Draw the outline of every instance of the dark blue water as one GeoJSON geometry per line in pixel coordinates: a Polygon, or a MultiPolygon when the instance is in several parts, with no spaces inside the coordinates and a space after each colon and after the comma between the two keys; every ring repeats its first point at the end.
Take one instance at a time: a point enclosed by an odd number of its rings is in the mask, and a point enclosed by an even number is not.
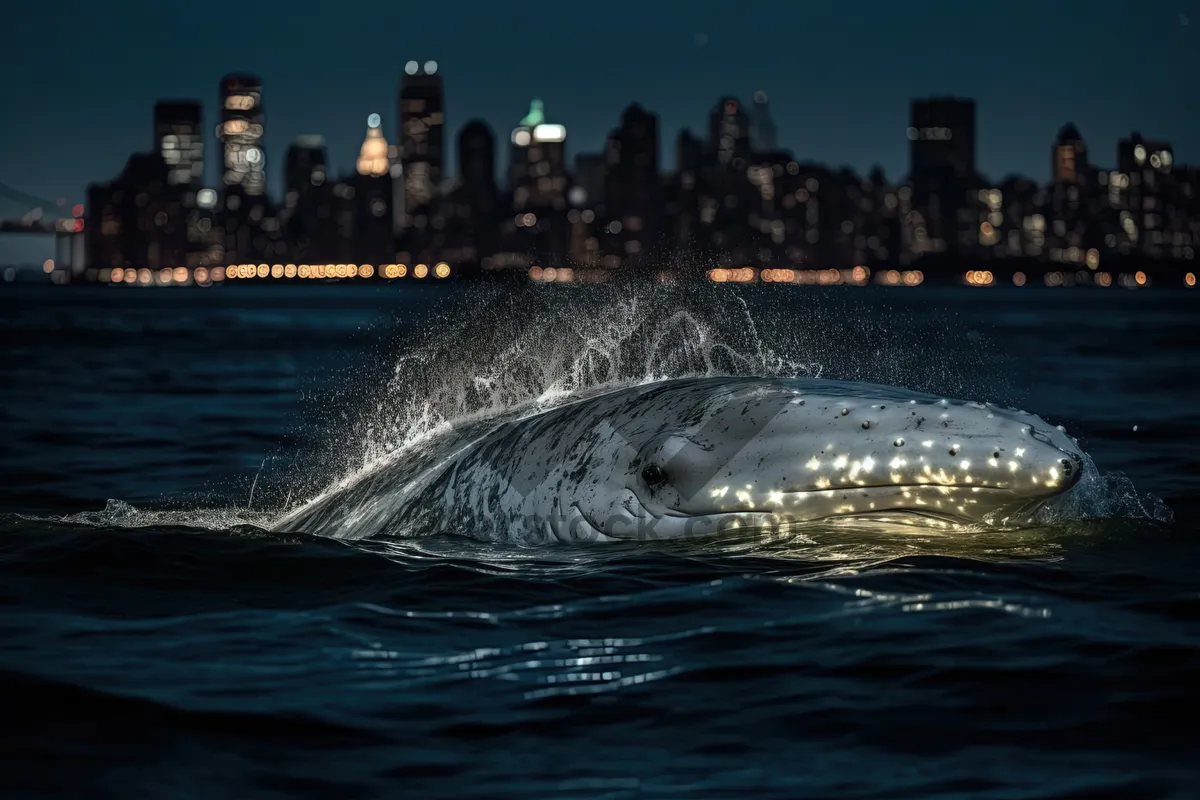
{"type": "MultiPolygon", "coordinates": [[[[10,797],[557,797],[1196,798],[1195,708],[1200,707],[1200,378],[1200,294],[1096,291],[746,291],[761,339],[840,378],[887,380],[914,388],[1014,403],[1068,427],[1105,473],[1073,519],[1035,530],[997,534],[873,536],[828,528],[803,541],[520,548],[449,537],[355,545],[263,531],[273,505],[336,476],[339,450],[353,452],[361,409],[402,402],[388,382],[398,355],[450,347],[462,333],[437,316],[444,290],[349,285],[178,290],[82,289],[17,285],[0,287],[0,660],[0,788],[10,797]]],[[[521,302],[500,312],[519,319],[521,302]]]]}

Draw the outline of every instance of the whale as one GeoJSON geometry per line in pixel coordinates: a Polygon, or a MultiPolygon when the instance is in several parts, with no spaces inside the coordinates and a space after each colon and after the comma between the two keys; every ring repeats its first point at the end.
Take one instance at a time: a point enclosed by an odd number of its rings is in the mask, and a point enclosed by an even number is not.
{"type": "Polygon", "coordinates": [[[734,530],[803,525],[838,518],[914,521],[944,526],[1020,525],[1033,510],[1075,487],[1083,473],[1084,456],[1073,437],[1035,414],[989,403],[953,399],[884,385],[809,378],[700,377],[665,380],[573,396],[548,408],[529,407],[445,427],[281,516],[272,529],[348,539],[454,533],[492,540],[531,543],[641,541],[707,536],[734,530]]]}

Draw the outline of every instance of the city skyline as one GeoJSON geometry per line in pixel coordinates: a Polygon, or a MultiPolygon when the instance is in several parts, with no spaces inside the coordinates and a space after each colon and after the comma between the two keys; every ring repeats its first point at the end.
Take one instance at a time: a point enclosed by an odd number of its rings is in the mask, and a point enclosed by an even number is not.
{"type": "MultiPolygon", "coordinates": [[[[307,4],[240,10],[236,21],[255,32],[248,42],[219,35],[232,24],[226,16],[197,14],[192,6],[146,8],[129,0],[112,4],[101,17],[30,7],[15,16],[13,43],[2,57],[12,69],[34,60],[47,74],[43,85],[75,86],[75,92],[48,93],[42,86],[12,80],[0,90],[4,107],[22,109],[29,123],[0,132],[3,152],[20,152],[0,180],[39,196],[80,198],[85,183],[120,171],[127,153],[143,148],[144,109],[161,97],[197,97],[207,120],[217,119],[213,84],[223,74],[241,70],[261,76],[268,98],[267,150],[281,154],[294,134],[315,132],[327,138],[337,172],[352,165],[364,118],[374,110],[388,122],[397,79],[407,59],[437,59],[448,84],[447,126],[455,131],[470,118],[485,118],[498,132],[513,124],[531,96],[539,96],[572,133],[568,155],[596,150],[627,99],[658,113],[664,131],[701,127],[713,97],[766,91],[773,100],[780,143],[801,158],[865,172],[878,162],[893,179],[905,168],[904,117],[911,97],[949,94],[974,97],[979,101],[979,164],[985,174],[1016,172],[1041,179],[1043,146],[1065,122],[1074,122],[1089,141],[1112,141],[1136,127],[1150,137],[1173,141],[1182,162],[1196,161],[1197,124],[1174,82],[1161,78],[1185,68],[1185,53],[1195,45],[1196,26],[1169,3],[1151,3],[1135,14],[1115,1],[1092,4],[1086,16],[1033,3],[1016,3],[1004,16],[947,5],[919,14],[880,3],[862,3],[855,13],[766,2],[728,18],[718,4],[694,3],[686,22],[644,4],[610,3],[604,16],[563,8],[536,14],[475,15],[466,23],[430,8],[378,12],[368,31],[357,14],[334,14],[311,26],[305,16],[307,4]],[[175,32],[169,40],[140,35],[157,21],[175,32]],[[511,43],[502,56],[476,47],[484,41],[511,43]],[[135,45],[143,58],[138,64],[112,54],[135,45]],[[1120,33],[1124,47],[1107,47],[1101,60],[1093,50],[1120,33]],[[71,165],[60,159],[65,150],[77,156],[71,165]],[[35,35],[53,24],[54,36],[35,35]]],[[[269,186],[278,191],[282,164],[278,155],[267,164],[269,186]]]]}
{"type": "MultiPolygon", "coordinates": [[[[1135,257],[1160,262],[1194,260],[1200,239],[1200,170],[1178,163],[1171,143],[1134,134],[1118,140],[1115,166],[1098,165],[1075,124],[1062,125],[1050,148],[1051,182],[1013,175],[998,180],[981,174],[976,157],[978,130],[974,99],[950,97],[918,98],[909,105],[909,174],[895,183],[877,168],[866,175],[807,161],[779,148],[765,93],[757,93],[750,108],[730,95],[716,101],[702,137],[685,128],[675,139],[675,169],[664,173],[659,118],[635,103],[625,107],[603,150],[567,163],[565,126],[552,122],[538,99],[505,139],[480,120],[469,121],[453,138],[462,169],[446,181],[445,85],[434,61],[406,63],[395,104],[402,144],[387,144],[381,114],[371,113],[353,174],[332,175],[323,139],[298,136],[286,152],[286,192],[281,204],[264,192],[264,86],[254,74],[228,74],[220,80],[221,116],[216,131],[222,191],[203,185],[201,164],[204,129],[198,101],[162,101],[154,106],[155,149],[134,153],[115,179],[89,185],[87,202],[69,222],[84,236],[57,242],[71,245],[55,275],[85,281],[183,281],[251,277],[300,277],[305,265],[393,264],[401,278],[410,262],[418,279],[431,262],[469,275],[527,273],[531,280],[574,280],[577,266],[586,281],[665,268],[694,274],[689,258],[742,277],[747,264],[763,268],[764,280],[803,280],[816,267],[841,266],[862,281],[870,269],[907,268],[933,256],[943,278],[976,259],[1065,265],[1077,281],[1110,286],[1113,275],[1099,266],[1135,257]],[[508,141],[508,170],[497,170],[496,153],[508,141]]],[[[975,270],[965,273],[990,286],[994,273],[975,270]]],[[[1120,276],[1141,285],[1147,272],[1120,276]]],[[[1028,275],[1018,270],[1012,279],[1022,286],[1028,275]]]]}
{"type": "MultiPolygon", "coordinates": [[[[382,102],[357,122],[358,138],[344,150],[334,145],[320,129],[284,133],[271,123],[269,86],[253,73],[238,71],[221,76],[214,84],[211,119],[205,109],[211,103],[200,97],[169,96],[156,99],[145,111],[145,128],[153,134],[130,148],[121,164],[110,174],[84,177],[78,194],[60,198],[63,213],[81,199],[88,186],[116,178],[134,154],[156,152],[162,137],[157,111],[194,106],[200,109],[201,144],[199,184],[220,191],[223,187],[221,156],[225,146],[221,126],[238,115],[223,106],[228,81],[254,80],[262,94],[262,109],[255,107],[261,134],[266,163],[257,167],[266,177],[259,192],[278,202],[286,192],[286,155],[294,146],[320,145],[329,161],[324,165],[331,179],[350,177],[358,172],[364,136],[383,134],[393,160],[405,157],[399,112],[382,102]],[[283,147],[272,147],[268,142],[283,140],[283,147]]],[[[1089,144],[1094,166],[1117,169],[1121,142],[1133,136],[1170,145],[1176,166],[1194,166],[1174,140],[1143,129],[1136,122],[1108,143],[1091,138],[1074,120],[1063,120],[1045,140],[1038,143],[1042,170],[1024,171],[1007,167],[990,171],[981,162],[977,141],[988,137],[976,97],[948,94],[928,94],[907,98],[898,136],[905,153],[902,167],[890,170],[880,159],[864,165],[838,163],[803,154],[778,135],[775,104],[770,103],[771,142],[801,163],[816,164],[834,171],[846,169],[863,177],[878,167],[893,186],[911,179],[914,107],[946,100],[974,105],[971,141],[967,147],[977,174],[996,184],[1010,177],[1026,178],[1041,186],[1052,181],[1054,169],[1047,155],[1063,131],[1073,131],[1089,144]]],[[[607,136],[618,126],[622,112],[640,107],[658,120],[659,173],[672,174],[677,136],[689,134],[703,141],[709,137],[708,120],[714,108],[729,99],[735,100],[754,118],[759,98],[769,102],[768,94],[761,90],[743,95],[732,93],[713,96],[702,114],[702,123],[671,130],[663,125],[661,115],[634,98],[618,108],[607,128],[592,147],[579,144],[570,127],[562,124],[550,108],[544,120],[565,131],[564,152],[569,166],[573,166],[577,157],[601,156],[607,136]]],[[[458,173],[456,140],[463,127],[484,123],[495,137],[495,174],[498,185],[506,185],[509,167],[508,134],[521,127],[532,106],[544,112],[547,102],[534,93],[507,126],[482,117],[466,116],[457,127],[443,122],[445,145],[439,150],[444,168],[439,180],[453,180],[458,173]]],[[[443,78],[438,61],[407,61],[399,72],[415,65],[420,76],[431,64],[439,79],[443,78]]],[[[404,85],[402,76],[393,94],[398,96],[404,85]]],[[[26,188],[0,181],[25,194],[26,188]]],[[[443,88],[445,98],[453,90],[443,88]]]]}

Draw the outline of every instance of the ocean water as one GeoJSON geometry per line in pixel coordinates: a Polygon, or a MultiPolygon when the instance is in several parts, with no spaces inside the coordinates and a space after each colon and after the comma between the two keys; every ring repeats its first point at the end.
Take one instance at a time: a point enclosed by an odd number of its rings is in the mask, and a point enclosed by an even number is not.
{"type": "Polygon", "coordinates": [[[159,290],[10,284],[0,288],[0,540],[0,786],[9,797],[525,797],[1188,798],[1199,796],[1194,707],[1200,707],[1200,379],[1200,294],[1155,291],[747,289],[639,290],[628,295],[569,287],[497,291],[428,286],[265,286],[159,290]],[[1058,521],[1021,531],[885,532],[818,524],[801,536],[673,543],[527,547],[457,535],[352,543],[266,531],[281,511],[454,417],[616,380],[720,372],[817,374],[1018,405],[1068,428],[1095,464],[1058,521]]]}

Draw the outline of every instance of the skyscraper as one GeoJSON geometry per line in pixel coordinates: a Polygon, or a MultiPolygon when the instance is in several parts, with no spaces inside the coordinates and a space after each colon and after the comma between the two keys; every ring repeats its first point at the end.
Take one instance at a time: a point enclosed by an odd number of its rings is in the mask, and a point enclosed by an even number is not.
{"type": "Polygon", "coordinates": [[[427,215],[435,199],[442,179],[444,166],[444,86],[435,61],[427,61],[421,66],[414,60],[406,64],[399,91],[398,110],[400,129],[402,174],[404,182],[404,213],[402,219],[403,228],[412,226],[418,216],[427,215]]]}
{"type": "Polygon", "coordinates": [[[285,190],[287,194],[303,194],[312,187],[324,185],[327,177],[327,155],[325,141],[320,135],[302,135],[295,137],[287,152],[285,166],[285,190]]]}
{"type": "Polygon", "coordinates": [[[773,152],[777,146],[777,133],[775,124],[772,118],[767,94],[762,91],[755,91],[753,98],[752,131],[752,146],[756,152],[773,152]]]}
{"type": "Polygon", "coordinates": [[[1085,178],[1088,167],[1086,145],[1077,128],[1069,123],[1060,129],[1054,143],[1052,157],[1052,182],[1057,183],[1081,183],[1085,178]]]}
{"type": "Polygon", "coordinates": [[[262,195],[265,191],[265,157],[263,142],[262,84],[258,77],[246,74],[233,74],[223,77],[220,84],[221,123],[216,132],[223,148],[223,167],[222,182],[227,188],[237,186],[242,188],[247,195],[262,195]]]}
{"type": "Polygon", "coordinates": [[[948,170],[957,178],[968,179],[976,174],[976,144],[975,103],[971,100],[947,97],[913,101],[911,106],[910,123],[906,136],[910,141],[910,165],[911,177],[916,183],[923,174],[948,170]]]}
{"type": "Polygon", "coordinates": [[[202,129],[201,103],[194,101],[160,101],[154,107],[154,145],[166,164],[168,170],[167,181],[169,185],[198,188],[203,179],[203,159],[204,137],[202,129]]]}
{"type": "Polygon", "coordinates": [[[751,148],[750,141],[750,119],[738,100],[732,97],[724,97],[710,113],[709,124],[709,147],[715,152],[718,162],[722,165],[728,165],[736,157],[743,157],[749,154],[751,148]]]}
{"type": "Polygon", "coordinates": [[[659,169],[659,146],[658,117],[635,103],[626,108],[622,115],[620,126],[610,134],[606,151],[606,188],[605,192],[607,216],[620,224],[616,226],[623,254],[639,258],[658,238],[662,217],[663,202],[659,169]]]}
{"type": "Polygon", "coordinates": [[[566,129],[562,124],[547,123],[542,102],[534,98],[527,114],[511,132],[510,182],[514,192],[514,204],[518,210],[528,207],[563,209],[566,205],[567,179],[565,169],[566,129]]]}
{"type": "Polygon", "coordinates": [[[356,163],[356,168],[359,175],[374,177],[383,177],[389,174],[389,161],[388,157],[389,145],[382,133],[380,114],[373,113],[368,117],[366,134],[356,163]]]}
{"type": "Polygon", "coordinates": [[[907,137],[910,142],[910,176],[915,214],[911,219],[922,240],[913,250],[960,255],[972,251],[979,241],[980,232],[979,213],[973,191],[978,180],[975,156],[975,103],[971,100],[948,97],[917,100],[912,103],[907,137]]]}
{"type": "Polygon", "coordinates": [[[470,120],[459,132],[457,140],[457,162],[459,174],[452,200],[453,209],[450,227],[452,247],[445,252],[445,257],[452,262],[476,268],[482,266],[497,251],[500,210],[500,198],[496,183],[495,164],[496,140],[491,128],[483,120],[470,120]]]}

